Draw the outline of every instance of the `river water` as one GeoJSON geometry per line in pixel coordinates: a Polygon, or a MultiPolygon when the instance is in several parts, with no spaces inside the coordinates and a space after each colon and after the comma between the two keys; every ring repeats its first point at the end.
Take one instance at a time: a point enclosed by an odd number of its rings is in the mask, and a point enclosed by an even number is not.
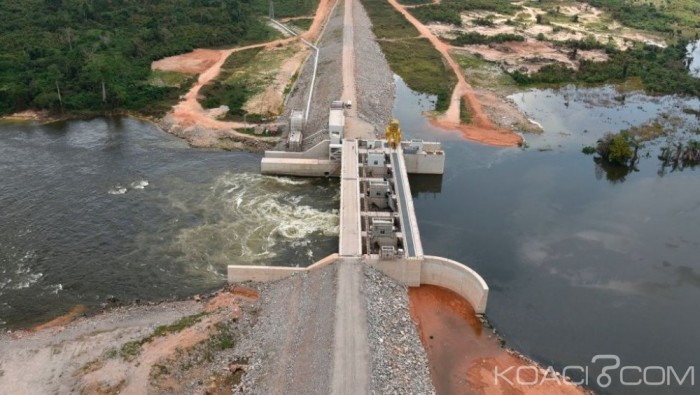
{"type": "Polygon", "coordinates": [[[136,299],[153,300],[190,295],[219,287],[224,283],[227,264],[307,265],[337,249],[338,181],[266,177],[259,175],[259,155],[237,152],[194,150],[178,139],[162,132],[151,124],[131,119],[97,119],[89,121],[73,121],[47,126],[27,124],[0,124],[0,325],[24,325],[45,320],[66,311],[76,303],[99,306],[113,297],[127,303],[136,299]]]}
{"type": "MultiPolygon", "coordinates": [[[[660,171],[655,155],[663,139],[647,146],[637,172],[621,174],[601,166],[579,151],[583,145],[592,145],[601,134],[644,123],[663,113],[678,121],[688,139],[698,122],[682,108],[700,108],[699,100],[652,98],[630,92],[621,104],[613,88],[533,90],[512,97],[546,131],[540,136],[527,136],[529,149],[487,147],[462,141],[457,134],[432,129],[419,113],[430,106],[431,98],[414,94],[399,79],[394,113],[401,120],[406,138],[440,139],[448,155],[445,175],[410,177],[425,253],[449,257],[475,268],[491,286],[488,317],[511,346],[542,363],[559,369],[567,365],[590,366],[590,386],[603,392],[628,394],[697,393],[696,388],[624,387],[616,379],[608,389],[597,387],[594,380],[603,363],[590,363],[595,354],[618,354],[623,364],[673,366],[681,375],[688,366],[697,366],[700,353],[700,316],[696,301],[700,296],[700,177],[697,170],[660,171]]],[[[0,326],[21,326],[49,319],[78,303],[99,307],[112,296],[126,302],[186,296],[224,285],[226,264],[306,265],[337,250],[338,181],[264,177],[258,174],[260,155],[250,153],[195,150],[147,123],[129,119],[98,119],[43,126],[28,124],[0,124],[0,326]]]]}
{"type": "MultiPolygon", "coordinates": [[[[582,146],[593,145],[601,134],[644,123],[663,113],[684,118],[682,124],[691,131],[698,127],[697,119],[680,111],[684,108],[700,109],[698,99],[654,98],[639,93],[627,95],[624,105],[608,99],[620,95],[614,88],[534,90],[512,96],[513,100],[546,130],[541,136],[527,135],[529,149],[500,149],[466,143],[431,127],[418,115],[430,100],[412,94],[399,82],[397,109],[406,136],[443,139],[448,160],[443,178],[412,177],[411,182],[424,191],[414,191],[417,215],[425,253],[446,256],[471,266],[484,277],[491,289],[487,316],[511,346],[545,365],[560,369],[568,365],[589,366],[589,386],[604,394],[698,394],[698,387],[622,386],[619,379],[619,370],[612,371],[613,383],[608,389],[598,386],[595,381],[602,367],[615,364],[610,358],[591,363],[596,354],[616,354],[624,365],[673,367],[681,377],[691,365],[700,372],[700,311],[697,302],[700,297],[700,173],[693,169],[671,172],[666,169],[661,177],[656,153],[664,138],[646,146],[638,171],[627,174],[609,173],[580,151],[582,146]]],[[[649,376],[649,381],[660,381],[658,370],[649,376]]],[[[631,382],[641,377],[633,372],[626,377],[631,382]]],[[[680,138],[689,138],[693,131],[679,132],[680,138]]]]}

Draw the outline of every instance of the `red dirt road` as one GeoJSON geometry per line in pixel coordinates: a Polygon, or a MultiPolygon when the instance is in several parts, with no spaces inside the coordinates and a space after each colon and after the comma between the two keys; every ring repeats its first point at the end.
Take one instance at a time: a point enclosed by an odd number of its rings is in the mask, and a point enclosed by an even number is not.
{"type": "Polygon", "coordinates": [[[465,138],[471,140],[494,146],[516,146],[522,143],[522,137],[511,130],[497,128],[485,113],[473,90],[466,80],[460,66],[453,58],[449,52],[450,46],[444,43],[419,21],[403,6],[396,0],[387,0],[397,11],[402,13],[407,20],[416,27],[423,37],[427,38],[440,53],[453,71],[457,78],[457,83],[452,94],[450,106],[443,116],[432,122],[436,126],[460,130],[465,138]],[[461,98],[465,99],[472,116],[472,123],[468,125],[460,123],[461,98]]]}
{"type": "Polygon", "coordinates": [[[543,369],[534,365],[500,347],[498,339],[491,331],[484,328],[468,302],[453,292],[440,287],[425,285],[415,288],[409,288],[410,311],[413,318],[417,323],[421,339],[428,355],[432,380],[438,395],[453,394],[528,395],[582,395],[589,393],[585,390],[561,379],[556,380],[543,369]],[[516,377],[516,370],[520,367],[520,385],[516,377]],[[496,382],[496,371],[503,373],[496,382]],[[541,380],[546,376],[547,380],[541,380]]]}
{"type": "MultiPolygon", "coordinates": [[[[264,141],[276,141],[277,137],[254,137],[235,131],[248,126],[240,122],[221,121],[214,118],[210,111],[205,110],[198,100],[199,93],[202,87],[216,78],[221,73],[221,68],[229,56],[234,52],[261,47],[270,47],[287,44],[298,39],[297,36],[268,42],[223,50],[197,49],[189,53],[162,59],[152,63],[152,69],[168,71],[176,71],[191,74],[199,74],[198,80],[179,103],[174,106],[169,118],[181,129],[196,127],[204,131],[195,136],[191,136],[187,139],[195,146],[207,146],[213,144],[221,132],[247,139],[252,138],[264,141]]],[[[318,37],[331,10],[334,0],[321,0],[319,4],[312,24],[309,30],[300,36],[306,40],[313,41],[318,37]]]]}

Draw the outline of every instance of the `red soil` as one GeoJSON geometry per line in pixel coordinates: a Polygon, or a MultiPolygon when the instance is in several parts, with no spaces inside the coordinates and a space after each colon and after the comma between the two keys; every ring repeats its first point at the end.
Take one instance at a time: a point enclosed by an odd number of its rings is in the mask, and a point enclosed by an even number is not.
{"type": "Polygon", "coordinates": [[[421,339],[429,359],[431,375],[437,394],[479,394],[530,395],[543,394],[552,395],[587,394],[586,390],[569,383],[560,378],[555,381],[550,373],[546,382],[541,379],[547,375],[547,371],[500,347],[498,340],[492,331],[484,328],[468,302],[453,292],[440,287],[425,285],[420,287],[409,289],[410,309],[412,317],[417,323],[421,339]],[[516,378],[517,367],[527,367],[520,370],[520,384],[516,378]],[[506,373],[496,379],[496,371],[506,373]]]}
{"type": "Polygon", "coordinates": [[[396,0],[387,0],[397,11],[401,12],[408,21],[415,26],[422,36],[428,39],[441,54],[456,76],[457,82],[453,92],[450,105],[443,117],[432,122],[436,126],[451,129],[460,129],[464,138],[490,145],[503,146],[518,146],[522,141],[522,137],[511,130],[501,129],[495,126],[485,113],[474,91],[465,78],[460,66],[449,53],[450,46],[444,43],[419,21],[403,6],[396,0]],[[472,122],[468,126],[460,123],[461,100],[464,97],[471,114],[472,122]]]}

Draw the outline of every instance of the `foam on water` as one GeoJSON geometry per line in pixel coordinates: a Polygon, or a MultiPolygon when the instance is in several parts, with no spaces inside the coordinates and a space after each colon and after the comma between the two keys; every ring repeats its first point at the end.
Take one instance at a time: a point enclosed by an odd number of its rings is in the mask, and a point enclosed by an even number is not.
{"type": "Polygon", "coordinates": [[[335,236],[339,232],[338,209],[319,209],[306,204],[304,193],[309,194],[309,187],[298,189],[302,185],[310,184],[309,180],[297,180],[289,178],[280,178],[248,173],[229,174],[218,177],[209,190],[210,192],[197,207],[207,219],[202,224],[180,230],[176,237],[175,243],[180,251],[184,252],[188,261],[193,262],[204,260],[220,267],[232,263],[248,264],[277,256],[282,248],[298,250],[303,249],[302,255],[311,257],[314,253],[307,251],[311,235],[335,236]]]}
{"type": "Polygon", "coordinates": [[[117,195],[124,194],[127,192],[127,188],[117,185],[109,190],[108,193],[112,195],[117,195]]]}
{"type": "Polygon", "coordinates": [[[147,180],[139,180],[131,183],[131,187],[134,189],[145,189],[145,187],[149,185],[149,181],[147,180]]]}
{"type": "Polygon", "coordinates": [[[9,290],[19,290],[27,288],[34,284],[43,277],[43,273],[39,272],[34,272],[31,267],[37,256],[35,251],[26,251],[16,261],[16,266],[13,268],[9,267],[5,267],[0,271],[1,275],[0,282],[0,290],[6,289],[9,290]]]}

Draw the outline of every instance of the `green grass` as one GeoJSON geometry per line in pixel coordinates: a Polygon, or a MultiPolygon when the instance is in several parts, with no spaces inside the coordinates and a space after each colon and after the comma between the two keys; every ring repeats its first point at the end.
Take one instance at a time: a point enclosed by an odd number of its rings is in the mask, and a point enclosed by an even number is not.
{"type": "Polygon", "coordinates": [[[445,64],[442,56],[427,39],[422,38],[392,42],[380,41],[380,45],[393,71],[401,77],[410,89],[419,92],[437,95],[436,110],[443,111],[448,108],[452,91],[456,83],[456,79],[453,73],[445,64]]]}
{"type": "Polygon", "coordinates": [[[468,124],[472,122],[471,114],[470,110],[465,99],[461,97],[460,119],[461,123],[468,124]]]}
{"type": "Polygon", "coordinates": [[[151,77],[149,83],[154,86],[163,87],[168,87],[179,88],[193,82],[188,80],[194,80],[194,77],[187,74],[169,71],[153,70],[151,73],[151,77]]]}
{"type": "Polygon", "coordinates": [[[140,353],[143,345],[152,341],[156,338],[166,336],[170,334],[179,332],[199,322],[208,313],[199,313],[194,315],[186,316],[171,324],[156,327],[150,335],[141,339],[130,341],[125,343],[117,350],[113,349],[106,353],[107,358],[119,356],[125,360],[130,361],[134,360],[140,353]]]}
{"type": "Polygon", "coordinates": [[[400,76],[409,88],[417,92],[437,95],[436,110],[443,111],[448,108],[452,90],[456,83],[454,75],[445,64],[442,56],[427,39],[417,37],[419,32],[405,18],[402,14],[395,10],[391,5],[384,1],[368,0],[361,0],[373,24],[373,30],[393,72],[400,76]]]}
{"type": "Polygon", "coordinates": [[[290,20],[287,24],[295,26],[304,31],[308,31],[311,26],[313,21],[313,18],[303,18],[305,19],[300,19],[290,20]]]}
{"type": "Polygon", "coordinates": [[[517,85],[510,75],[504,72],[497,64],[485,60],[475,55],[464,52],[455,52],[451,54],[463,70],[467,79],[473,86],[492,89],[504,90],[506,92],[510,92],[517,88],[517,85]]]}
{"type": "Polygon", "coordinates": [[[378,39],[402,39],[416,37],[420,34],[415,27],[409,22],[405,18],[402,14],[394,9],[388,2],[380,0],[360,0],[372,22],[372,29],[378,39]]]}
{"type": "Polygon", "coordinates": [[[513,15],[523,7],[515,5],[510,1],[506,0],[443,0],[440,4],[430,5],[409,10],[413,15],[423,23],[438,22],[460,25],[461,21],[460,14],[465,11],[490,11],[502,14],[513,15]]]}
{"type": "Polygon", "coordinates": [[[205,108],[215,108],[226,104],[230,110],[226,117],[242,117],[245,113],[243,107],[247,100],[259,91],[259,87],[252,83],[242,71],[252,64],[253,60],[260,52],[263,48],[254,48],[246,50],[235,52],[231,54],[222,67],[219,77],[214,81],[202,87],[200,93],[205,97],[201,104],[205,108]]]}

